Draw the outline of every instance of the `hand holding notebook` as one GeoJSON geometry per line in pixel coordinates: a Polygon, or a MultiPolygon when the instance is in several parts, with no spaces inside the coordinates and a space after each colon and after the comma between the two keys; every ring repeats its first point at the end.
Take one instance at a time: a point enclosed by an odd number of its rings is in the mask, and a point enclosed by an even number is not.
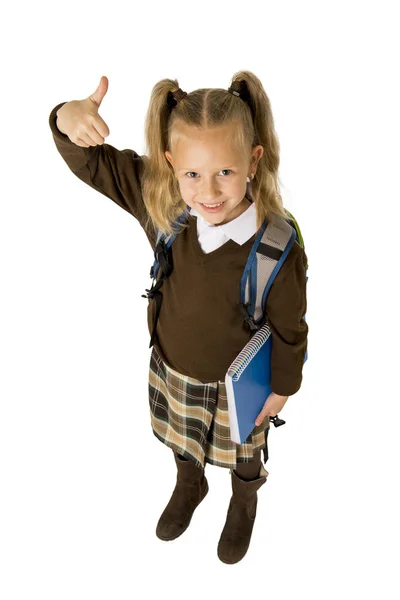
{"type": "MultiPolygon", "coordinates": [[[[259,417],[263,420],[268,414],[273,418],[279,412],[287,400],[289,396],[281,396],[273,392],[270,384],[271,378],[271,361],[272,337],[267,321],[253,336],[229,367],[225,377],[231,440],[238,444],[243,444],[253,430],[259,417]]],[[[278,418],[273,420],[276,427],[286,422],[278,418]]]]}
{"type": "Polygon", "coordinates": [[[263,408],[257,417],[255,421],[255,425],[259,426],[268,415],[275,416],[281,411],[287,400],[290,396],[282,396],[271,392],[266,401],[263,408]]]}
{"type": "Polygon", "coordinates": [[[238,444],[243,444],[254,428],[256,419],[264,407],[267,399],[271,395],[272,389],[270,385],[271,373],[271,351],[272,337],[270,328],[266,322],[253,336],[229,367],[225,377],[231,440],[238,444]]]}

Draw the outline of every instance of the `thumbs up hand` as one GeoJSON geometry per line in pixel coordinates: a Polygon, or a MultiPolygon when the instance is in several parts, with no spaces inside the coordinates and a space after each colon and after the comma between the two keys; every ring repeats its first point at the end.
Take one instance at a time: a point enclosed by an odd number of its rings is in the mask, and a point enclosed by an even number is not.
{"type": "Polygon", "coordinates": [[[57,128],[71,140],[75,144],[82,147],[96,146],[104,143],[106,137],[110,134],[108,126],[98,113],[98,110],[105,95],[108,89],[108,77],[102,76],[99,84],[95,92],[85,99],[81,100],[75,100],[65,103],[57,112],[57,128]]]}

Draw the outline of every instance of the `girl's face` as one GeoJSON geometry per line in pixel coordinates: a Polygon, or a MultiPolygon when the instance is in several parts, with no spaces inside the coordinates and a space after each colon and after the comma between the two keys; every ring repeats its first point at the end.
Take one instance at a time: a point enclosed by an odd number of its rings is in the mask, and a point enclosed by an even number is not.
{"type": "Polygon", "coordinates": [[[166,157],[173,167],[178,181],[182,198],[186,204],[197,211],[211,224],[218,226],[229,222],[244,212],[249,206],[249,202],[245,197],[247,176],[256,171],[256,166],[263,153],[262,145],[253,149],[252,156],[247,160],[236,150],[229,145],[229,126],[222,126],[206,131],[198,131],[185,125],[179,124],[180,134],[174,145],[174,153],[165,152],[166,157]],[[223,202],[217,212],[208,212],[202,204],[214,205],[223,202]]]}

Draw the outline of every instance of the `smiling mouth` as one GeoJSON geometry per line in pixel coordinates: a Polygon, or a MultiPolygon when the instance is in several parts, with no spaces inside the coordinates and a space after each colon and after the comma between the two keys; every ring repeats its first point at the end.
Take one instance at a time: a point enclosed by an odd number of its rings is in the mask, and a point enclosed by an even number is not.
{"type": "Polygon", "coordinates": [[[214,204],[199,203],[202,205],[204,205],[210,207],[217,206],[225,203],[226,201],[223,202],[214,204]]]}

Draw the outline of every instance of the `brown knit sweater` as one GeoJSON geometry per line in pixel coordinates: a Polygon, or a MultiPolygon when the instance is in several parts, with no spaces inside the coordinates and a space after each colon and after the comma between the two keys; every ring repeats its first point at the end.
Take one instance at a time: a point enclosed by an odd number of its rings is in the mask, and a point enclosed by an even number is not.
{"type": "MultiPolygon", "coordinates": [[[[177,236],[172,246],[174,268],[170,277],[165,280],[161,288],[163,299],[157,327],[158,340],[155,344],[164,361],[173,369],[183,374],[205,382],[223,381],[228,367],[252,336],[239,309],[239,285],[248,256],[255,239],[255,235],[241,246],[231,239],[212,252],[204,253],[197,238],[196,217],[189,216],[190,226],[177,236]]],[[[307,312],[306,289],[306,274],[307,256],[296,240],[271,287],[266,304],[267,319],[272,331],[271,386],[275,393],[286,396],[294,395],[301,387],[303,366],[307,345],[308,326],[302,317],[307,312]]],[[[131,149],[119,150],[107,143],[86,149],[73,143],[56,126],[56,113],[65,102],[53,107],[48,119],[56,148],[72,172],[85,183],[109,198],[136,218],[144,230],[153,250],[156,238],[154,228],[145,229],[146,211],[141,192],[141,179],[143,171],[143,158],[131,149]]],[[[151,334],[155,317],[155,300],[148,300],[148,327],[151,334]]]]}

